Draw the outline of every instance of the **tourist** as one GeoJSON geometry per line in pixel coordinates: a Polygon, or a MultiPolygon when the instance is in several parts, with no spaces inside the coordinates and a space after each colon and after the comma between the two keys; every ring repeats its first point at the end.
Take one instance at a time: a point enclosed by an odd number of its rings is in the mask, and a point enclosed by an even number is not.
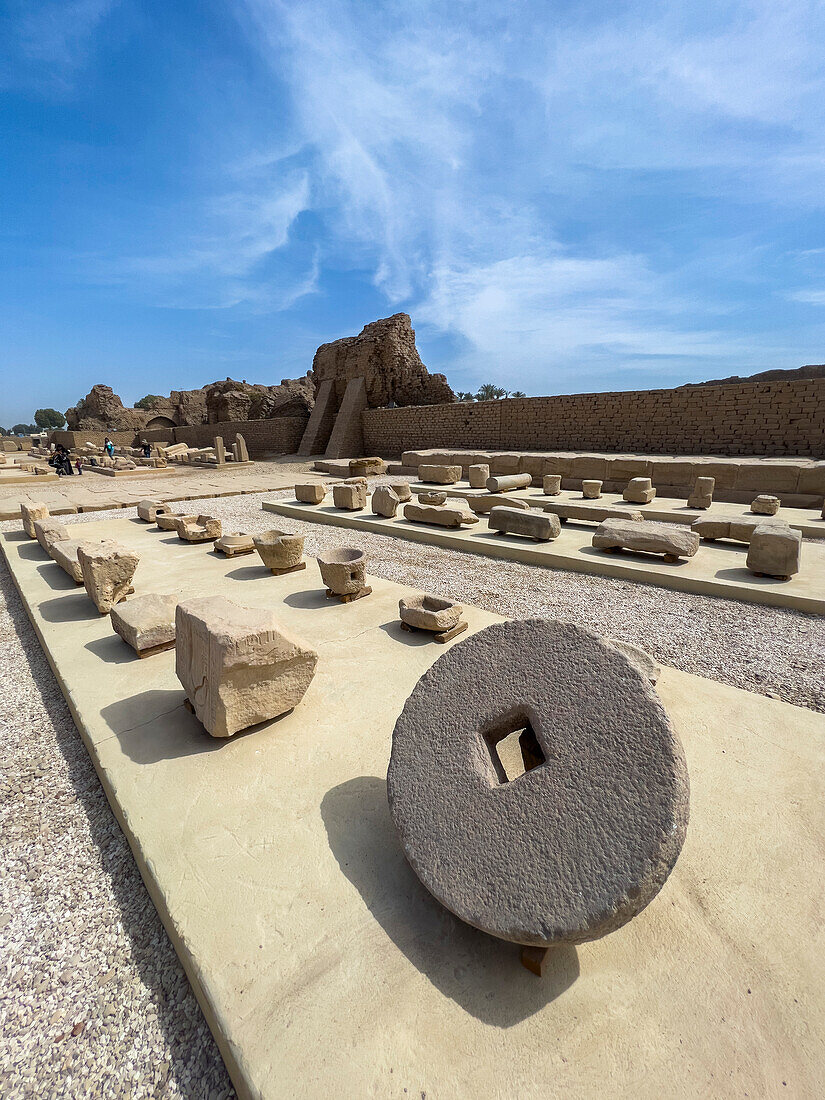
{"type": "Polygon", "coordinates": [[[75,468],[78,475],[82,475],[82,461],[80,456],[78,456],[75,464],[75,468]]]}
{"type": "Polygon", "coordinates": [[[114,452],[114,445],[107,435],[104,440],[104,449],[106,453],[109,458],[113,458],[114,452]]]}
{"type": "Polygon", "coordinates": [[[149,443],[145,440],[141,440],[141,446],[143,450],[143,457],[147,458],[151,457],[151,447],[149,443]]]}

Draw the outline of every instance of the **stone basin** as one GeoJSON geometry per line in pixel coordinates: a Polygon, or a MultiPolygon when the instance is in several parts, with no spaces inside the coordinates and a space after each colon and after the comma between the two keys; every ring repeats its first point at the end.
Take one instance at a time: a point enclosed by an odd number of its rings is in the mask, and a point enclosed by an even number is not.
{"type": "Polygon", "coordinates": [[[365,551],[349,547],[341,547],[319,553],[317,559],[322,579],[329,590],[338,595],[350,595],[359,592],[365,585],[367,555],[365,551]]]}
{"type": "Polygon", "coordinates": [[[254,536],[254,545],[265,566],[271,570],[280,570],[291,569],[300,564],[303,558],[304,537],[277,529],[273,529],[254,536]]]}
{"type": "Polygon", "coordinates": [[[451,630],[460,620],[463,610],[463,605],[447,599],[425,594],[401,598],[399,602],[399,610],[401,621],[415,628],[437,632],[451,630]]]}

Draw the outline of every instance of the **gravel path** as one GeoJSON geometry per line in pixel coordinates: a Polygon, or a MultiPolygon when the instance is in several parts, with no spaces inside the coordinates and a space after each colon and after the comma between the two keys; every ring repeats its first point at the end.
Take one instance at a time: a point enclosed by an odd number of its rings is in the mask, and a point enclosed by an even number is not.
{"type": "MultiPolygon", "coordinates": [[[[110,810],[62,696],[5,568],[0,566],[0,674],[4,688],[0,701],[0,827],[4,841],[0,869],[0,958],[4,978],[0,992],[0,1093],[3,1097],[89,1095],[105,1097],[196,1097],[205,1100],[234,1096],[226,1071],[178,960],[144,888],[126,842],[110,810]]],[[[223,518],[225,530],[261,531],[274,526],[305,533],[307,554],[344,542],[366,548],[370,554],[370,572],[513,617],[538,616],[567,619],[644,647],[657,659],[684,670],[825,712],[825,618],[688,594],[618,580],[498,561],[385,537],[278,517],[261,511],[260,500],[291,495],[270,493],[197,502],[198,509],[223,518]]],[[[63,517],[68,524],[100,521],[100,512],[63,517]]],[[[123,509],[118,518],[137,514],[123,509]]]]}

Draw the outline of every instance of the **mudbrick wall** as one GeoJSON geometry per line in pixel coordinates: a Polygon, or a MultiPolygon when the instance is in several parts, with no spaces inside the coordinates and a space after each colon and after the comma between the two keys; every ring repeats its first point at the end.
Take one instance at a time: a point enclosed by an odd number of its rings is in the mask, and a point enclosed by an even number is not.
{"type": "Polygon", "coordinates": [[[825,457],[825,379],[801,380],[543,397],[403,408],[365,410],[362,417],[365,453],[398,458],[404,450],[443,447],[540,451],[573,451],[632,452],[654,454],[781,455],[825,457]]]}

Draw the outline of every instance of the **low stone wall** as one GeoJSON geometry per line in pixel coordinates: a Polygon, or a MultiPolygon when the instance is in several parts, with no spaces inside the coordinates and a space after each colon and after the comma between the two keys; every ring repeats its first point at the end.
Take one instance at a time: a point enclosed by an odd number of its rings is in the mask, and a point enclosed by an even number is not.
{"type": "Polygon", "coordinates": [[[363,414],[364,452],[394,458],[410,448],[448,447],[537,451],[570,451],[627,452],[668,455],[745,455],[825,457],[825,379],[798,380],[715,386],[687,386],[676,389],[568,395],[416,407],[366,410],[363,414]]]}
{"type": "Polygon", "coordinates": [[[3,436],[0,439],[0,448],[3,452],[12,453],[17,452],[22,450],[27,451],[32,447],[33,442],[31,437],[3,436]]]}
{"type": "Polygon", "coordinates": [[[82,446],[86,443],[91,443],[101,448],[107,436],[115,446],[131,447],[136,446],[140,438],[160,442],[167,440],[172,442],[172,434],[171,430],[156,432],[149,431],[138,433],[132,430],[122,431],[83,431],[57,430],[49,433],[49,442],[57,445],[61,444],[69,449],[82,446]]]}
{"type": "Polygon", "coordinates": [[[174,441],[186,443],[191,446],[210,446],[215,436],[221,435],[228,449],[238,433],[244,436],[251,458],[260,458],[270,453],[283,454],[296,454],[307,423],[307,417],[276,417],[268,420],[241,421],[174,428],[174,441]]]}

